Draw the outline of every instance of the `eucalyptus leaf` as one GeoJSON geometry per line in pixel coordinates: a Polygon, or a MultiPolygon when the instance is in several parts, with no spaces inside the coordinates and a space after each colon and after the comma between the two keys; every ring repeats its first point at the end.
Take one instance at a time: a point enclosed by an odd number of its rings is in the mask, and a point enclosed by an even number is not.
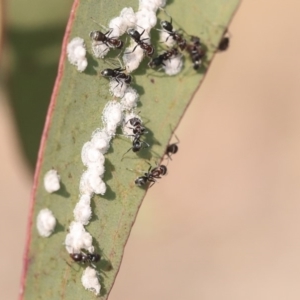
{"type": "MultiPolygon", "coordinates": [[[[105,60],[96,60],[91,54],[89,35],[90,30],[99,30],[92,18],[105,25],[125,7],[138,8],[138,1],[88,0],[74,3],[72,16],[74,20],[66,32],[66,42],[77,36],[84,38],[88,47],[88,57],[89,65],[85,72],[79,73],[74,66],[68,63],[63,52],[62,63],[49,111],[40,151],[33,192],[33,212],[29,235],[30,236],[24,276],[24,299],[93,299],[94,295],[84,289],[81,283],[81,276],[85,266],[76,263],[70,258],[63,245],[69,225],[73,219],[73,210],[79,198],[79,180],[85,168],[81,161],[81,150],[84,143],[90,140],[93,131],[102,126],[101,113],[107,102],[113,99],[108,90],[108,81],[98,75],[101,70],[109,67],[105,60]],[[48,238],[42,238],[38,235],[35,225],[36,217],[40,209],[48,207],[57,218],[58,224],[53,235],[48,238]],[[61,174],[62,188],[57,192],[49,195],[45,190],[43,184],[43,175],[53,167],[61,174]]],[[[166,6],[168,14],[172,16],[174,28],[181,28],[192,35],[200,36],[207,48],[207,60],[199,72],[194,71],[189,57],[185,55],[184,60],[185,67],[179,75],[170,77],[161,72],[155,72],[147,67],[147,57],[137,71],[133,73],[134,79],[132,86],[140,95],[140,105],[137,109],[148,131],[145,140],[152,146],[137,153],[129,152],[121,162],[122,155],[132,146],[130,140],[118,134],[113,140],[110,150],[106,155],[104,180],[109,188],[104,196],[94,196],[92,200],[93,218],[86,228],[94,238],[95,251],[101,254],[102,258],[97,267],[101,280],[101,299],[107,299],[120,267],[125,245],[146,191],[134,185],[134,180],[140,175],[139,170],[147,171],[149,161],[153,166],[161,160],[173,132],[178,124],[194,94],[203,79],[208,66],[239,2],[238,0],[193,0],[189,1],[170,1],[166,6]]],[[[161,47],[158,42],[158,32],[153,30],[153,42],[156,47],[161,47]]],[[[164,11],[158,11],[160,20],[169,19],[164,11]]]]}

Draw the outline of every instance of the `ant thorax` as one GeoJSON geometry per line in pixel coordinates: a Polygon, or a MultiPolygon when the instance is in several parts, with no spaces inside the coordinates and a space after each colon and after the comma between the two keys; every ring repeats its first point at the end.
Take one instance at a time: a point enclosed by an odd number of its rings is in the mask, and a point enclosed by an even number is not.
{"type": "Polygon", "coordinates": [[[118,98],[122,98],[124,95],[128,85],[131,83],[132,79],[131,75],[125,73],[125,69],[120,67],[119,68],[111,69],[105,69],[100,73],[102,76],[110,79],[110,90],[111,94],[118,98]]]}

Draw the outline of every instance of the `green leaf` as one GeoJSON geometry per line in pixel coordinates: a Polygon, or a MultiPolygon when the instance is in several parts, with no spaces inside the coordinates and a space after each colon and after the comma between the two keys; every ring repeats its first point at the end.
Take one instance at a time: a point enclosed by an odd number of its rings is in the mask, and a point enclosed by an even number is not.
{"type": "MultiPolygon", "coordinates": [[[[109,66],[102,60],[96,60],[88,55],[89,65],[84,74],[78,73],[74,67],[67,62],[63,52],[61,67],[51,102],[40,151],[33,192],[33,210],[29,244],[24,275],[24,299],[91,299],[94,295],[82,287],[81,278],[84,266],[77,264],[71,260],[63,245],[69,224],[73,219],[73,210],[79,198],[79,181],[84,169],[81,159],[81,147],[90,139],[92,131],[102,126],[101,113],[106,103],[112,98],[108,91],[108,81],[96,74],[109,66]],[[39,210],[46,207],[51,208],[59,223],[54,234],[46,239],[38,236],[35,226],[36,217],[39,210]],[[63,188],[55,194],[47,194],[43,186],[43,175],[53,167],[58,170],[62,177],[63,188]]],[[[145,195],[145,190],[135,186],[134,181],[138,174],[137,170],[148,170],[147,160],[153,165],[161,159],[172,134],[204,76],[205,68],[197,73],[192,69],[192,64],[186,55],[184,69],[178,76],[170,77],[148,70],[146,58],[134,76],[134,81],[132,85],[141,95],[140,115],[146,123],[147,130],[146,141],[151,145],[151,149],[145,149],[135,155],[131,150],[121,162],[121,157],[131,146],[130,140],[117,135],[106,157],[104,181],[109,185],[105,196],[94,196],[92,201],[93,217],[91,223],[85,228],[93,235],[96,252],[100,252],[103,258],[97,267],[101,278],[101,299],[107,299],[120,266],[125,245],[139,208],[145,195]]],[[[186,32],[201,37],[208,49],[206,66],[213,57],[215,47],[219,42],[239,2],[238,0],[194,0],[189,2],[176,1],[166,6],[169,14],[173,17],[175,27],[177,21],[186,32]]],[[[106,25],[110,19],[118,15],[122,8],[130,6],[137,10],[138,0],[117,1],[105,0],[88,0],[74,3],[74,21],[67,30],[65,43],[77,36],[84,37],[89,46],[88,33],[98,27],[91,21],[91,17],[106,25]]],[[[161,10],[159,17],[163,19],[169,18],[161,10]]],[[[157,47],[157,33],[154,32],[154,43],[157,47]]]]}

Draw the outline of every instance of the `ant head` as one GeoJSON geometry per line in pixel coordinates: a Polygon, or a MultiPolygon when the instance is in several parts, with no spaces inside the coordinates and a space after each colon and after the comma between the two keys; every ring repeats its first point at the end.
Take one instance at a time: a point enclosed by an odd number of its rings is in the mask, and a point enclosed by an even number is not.
{"type": "Polygon", "coordinates": [[[172,32],[173,31],[173,27],[171,23],[167,21],[166,22],[165,20],[161,22],[161,27],[168,32],[172,32]]]}
{"type": "Polygon", "coordinates": [[[138,31],[133,28],[129,28],[127,31],[128,35],[134,39],[139,39],[140,37],[140,35],[138,31]]]}
{"type": "Polygon", "coordinates": [[[103,36],[103,33],[100,31],[91,31],[89,35],[91,39],[95,41],[99,41],[102,36],[103,36]]]}
{"type": "Polygon", "coordinates": [[[111,69],[106,69],[102,71],[101,70],[101,75],[105,77],[111,77],[113,74],[113,70],[111,69]]]}
{"type": "Polygon", "coordinates": [[[89,35],[89,36],[91,39],[95,39],[95,36],[97,36],[97,31],[91,31],[89,35]]]}
{"type": "Polygon", "coordinates": [[[140,176],[142,177],[138,177],[135,181],[135,183],[137,186],[141,186],[140,187],[145,185],[147,182],[147,177],[145,176],[140,176]]]}
{"type": "Polygon", "coordinates": [[[157,57],[153,59],[148,63],[148,65],[150,68],[154,68],[161,65],[159,64],[162,64],[162,61],[160,57],[157,57]]]}

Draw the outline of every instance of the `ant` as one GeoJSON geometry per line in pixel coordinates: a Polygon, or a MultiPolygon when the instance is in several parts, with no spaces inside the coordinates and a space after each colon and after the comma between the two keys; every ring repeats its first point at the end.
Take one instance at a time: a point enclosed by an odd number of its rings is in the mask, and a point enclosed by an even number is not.
{"type": "Polygon", "coordinates": [[[90,36],[91,39],[96,42],[101,42],[107,46],[108,47],[112,48],[121,49],[122,48],[124,44],[123,41],[117,38],[111,37],[109,37],[113,29],[111,29],[105,33],[103,33],[100,31],[91,31],[89,36],[90,36]]]}
{"type": "Polygon", "coordinates": [[[157,57],[152,59],[148,64],[148,66],[152,68],[157,67],[161,66],[159,65],[165,66],[164,61],[168,60],[169,59],[178,55],[179,53],[177,48],[173,48],[163,53],[157,57]]]}
{"type": "Polygon", "coordinates": [[[177,140],[177,142],[172,144],[169,144],[166,149],[165,153],[168,157],[168,158],[172,160],[171,155],[172,154],[176,154],[178,152],[178,148],[179,150],[177,143],[178,145],[180,141],[179,140],[177,136],[176,137],[176,133],[175,136],[177,140]]]}
{"type": "Polygon", "coordinates": [[[144,33],[146,31],[144,30],[140,33],[136,30],[132,28],[129,28],[127,32],[128,34],[137,44],[133,49],[131,52],[126,53],[124,54],[128,54],[134,52],[138,45],[139,46],[143,49],[147,56],[152,56],[154,52],[154,48],[152,45],[145,42],[143,41],[149,39],[149,38],[140,39],[144,33]]]}
{"type": "Polygon", "coordinates": [[[191,36],[191,43],[187,45],[186,50],[190,55],[191,58],[194,65],[193,67],[196,71],[200,67],[202,63],[202,59],[203,59],[206,53],[206,52],[203,48],[199,37],[193,36],[191,36]]]}
{"type": "Polygon", "coordinates": [[[149,164],[150,166],[148,170],[144,175],[139,177],[135,180],[135,184],[140,187],[145,185],[147,182],[151,182],[150,186],[148,187],[152,187],[155,184],[156,180],[161,178],[161,176],[165,175],[167,172],[167,167],[164,165],[162,165],[155,167],[151,170],[152,166],[149,164]]]}
{"type": "Polygon", "coordinates": [[[76,262],[87,263],[92,264],[92,263],[100,261],[101,257],[99,254],[95,253],[70,253],[70,257],[76,262]]]}
{"type": "Polygon", "coordinates": [[[140,119],[136,117],[133,117],[126,122],[125,125],[129,122],[133,127],[131,127],[133,134],[134,135],[130,135],[134,137],[134,138],[132,142],[132,147],[127,150],[123,155],[121,160],[123,160],[124,156],[132,149],[133,152],[137,152],[141,149],[143,144],[145,144],[147,148],[148,146],[149,148],[149,144],[145,142],[140,140],[141,136],[146,133],[145,128],[142,124],[140,119]]]}
{"type": "Polygon", "coordinates": [[[126,84],[130,84],[132,80],[132,79],[131,75],[128,75],[122,72],[126,70],[124,68],[123,70],[120,66],[119,68],[111,69],[106,69],[102,71],[101,70],[101,75],[105,77],[112,78],[114,78],[118,83],[119,86],[120,82],[123,87],[123,83],[122,81],[123,79],[126,84]]]}
{"type": "Polygon", "coordinates": [[[183,50],[186,48],[187,44],[186,39],[183,38],[182,34],[178,33],[178,31],[173,30],[172,19],[172,17],[170,22],[166,21],[162,21],[161,24],[161,26],[165,32],[169,33],[169,37],[166,40],[166,41],[171,37],[175,40],[181,50],[183,50]]]}

